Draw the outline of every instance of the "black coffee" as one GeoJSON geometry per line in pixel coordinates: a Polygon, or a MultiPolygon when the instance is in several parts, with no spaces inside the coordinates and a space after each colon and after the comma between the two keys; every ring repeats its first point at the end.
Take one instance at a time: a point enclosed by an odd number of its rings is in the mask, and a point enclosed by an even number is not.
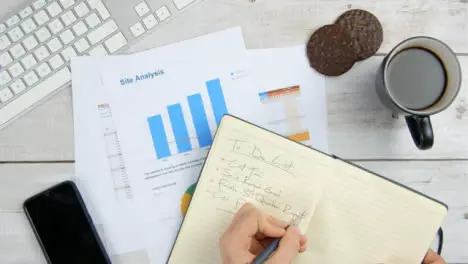
{"type": "Polygon", "coordinates": [[[428,50],[420,48],[411,48],[402,51],[392,58],[388,67],[387,76],[387,81],[388,89],[395,101],[407,108],[415,110],[426,108],[436,103],[443,93],[446,85],[446,74],[444,66],[437,56],[428,50]]]}

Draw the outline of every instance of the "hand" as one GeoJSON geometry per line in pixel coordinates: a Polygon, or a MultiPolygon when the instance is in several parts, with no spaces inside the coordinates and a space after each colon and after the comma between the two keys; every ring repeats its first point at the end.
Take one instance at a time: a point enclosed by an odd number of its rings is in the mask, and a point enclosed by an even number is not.
{"type": "Polygon", "coordinates": [[[252,263],[256,256],[260,254],[271,242],[272,238],[281,238],[279,247],[269,260],[265,263],[272,264],[279,263],[283,264],[292,262],[297,254],[306,250],[306,237],[302,235],[297,227],[292,226],[288,228],[286,223],[271,216],[267,216],[258,210],[252,204],[246,203],[241,208],[235,215],[231,224],[221,237],[219,243],[223,264],[241,264],[252,263]]]}
{"type": "Polygon", "coordinates": [[[444,264],[446,263],[444,259],[431,249],[430,248],[426,255],[423,261],[423,264],[444,264]]]}

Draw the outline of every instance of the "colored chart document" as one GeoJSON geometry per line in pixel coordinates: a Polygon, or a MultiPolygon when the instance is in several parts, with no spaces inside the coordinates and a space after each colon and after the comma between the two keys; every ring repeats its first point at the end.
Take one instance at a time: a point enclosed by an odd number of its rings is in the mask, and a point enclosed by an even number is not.
{"type": "MultiPolygon", "coordinates": [[[[157,179],[152,185],[152,179],[144,180],[143,185],[148,188],[142,188],[130,171],[130,165],[123,150],[122,134],[117,123],[118,119],[103,84],[99,65],[107,58],[89,56],[77,58],[72,64],[73,72],[73,95],[75,142],[75,169],[76,179],[87,206],[107,249],[114,263],[164,263],[180,223],[182,212],[182,199],[189,186],[177,193],[177,199],[171,202],[179,218],[167,218],[168,214],[161,214],[162,219],[153,217],[155,212],[163,211],[159,206],[169,202],[159,199],[165,195],[152,196],[148,199],[142,199],[142,190],[150,189],[153,194],[157,195],[157,179]],[[146,236],[149,232],[153,237],[146,236]],[[150,206],[145,208],[142,204],[150,206]]],[[[210,56],[222,58],[224,53],[245,53],[245,48],[240,28],[233,28],[182,42],[132,55],[120,56],[116,58],[118,65],[127,65],[128,60],[143,61],[140,59],[148,59],[152,65],[169,61],[176,65],[185,65],[187,61],[208,61],[210,56]]],[[[159,113],[153,111],[141,118],[144,135],[148,136],[148,146],[152,158],[168,166],[169,157],[158,159],[151,133],[151,118],[159,113]]],[[[139,81],[173,73],[174,72],[163,73],[154,69],[136,76],[122,78],[122,82],[132,79],[139,81]]],[[[163,107],[161,111],[166,128],[170,128],[170,120],[167,114],[167,108],[163,107]]],[[[203,102],[210,103],[209,99],[205,99],[207,86],[202,82],[201,89],[203,102]]],[[[184,109],[187,98],[176,98],[173,104],[181,103],[184,109]]],[[[130,112],[140,103],[140,99],[135,103],[130,101],[130,112]]],[[[161,94],[158,93],[150,103],[156,105],[161,94]]],[[[175,144],[174,155],[188,155],[187,151],[179,154],[175,144]]],[[[177,86],[168,86],[165,90],[169,93],[177,86]]],[[[168,131],[168,139],[175,142],[175,138],[168,131]]],[[[188,166],[194,166],[201,161],[194,160],[188,166]]],[[[184,77],[186,69],[178,72],[184,77]]],[[[193,69],[187,69],[187,72],[196,73],[193,69]]],[[[131,137],[129,141],[134,141],[136,137],[131,137]]],[[[190,137],[197,137],[194,132],[190,137]]],[[[190,181],[193,186],[195,180],[190,181]]],[[[196,148],[195,143],[192,148],[196,148]]]]}
{"type": "MultiPolygon", "coordinates": [[[[108,97],[115,127],[118,134],[119,143],[131,192],[131,202],[136,212],[131,216],[138,219],[137,227],[151,263],[163,263],[169,253],[188,204],[192,186],[197,182],[199,173],[213,141],[217,127],[222,117],[229,113],[250,120],[254,117],[263,122],[266,117],[261,110],[262,104],[253,88],[245,51],[232,51],[222,55],[212,49],[201,56],[195,52],[184,56],[168,56],[167,52],[144,58],[106,58],[101,67],[104,89],[108,97]],[[245,106],[259,109],[258,114],[245,106]]],[[[119,181],[117,186],[123,185],[119,181]]]]}
{"type": "Polygon", "coordinates": [[[252,75],[255,83],[254,88],[257,93],[257,98],[262,104],[261,111],[266,117],[262,125],[266,128],[296,141],[324,152],[328,152],[328,129],[325,82],[323,77],[310,68],[305,52],[305,45],[291,47],[255,50],[248,50],[249,58],[249,64],[252,70],[252,75]]]}
{"type": "Polygon", "coordinates": [[[259,93],[259,99],[264,106],[266,112],[269,113],[266,125],[272,130],[287,137],[292,140],[296,141],[308,146],[311,146],[310,141],[310,129],[307,125],[307,114],[304,108],[301,108],[299,102],[301,98],[301,89],[299,85],[287,87],[259,93]]]}

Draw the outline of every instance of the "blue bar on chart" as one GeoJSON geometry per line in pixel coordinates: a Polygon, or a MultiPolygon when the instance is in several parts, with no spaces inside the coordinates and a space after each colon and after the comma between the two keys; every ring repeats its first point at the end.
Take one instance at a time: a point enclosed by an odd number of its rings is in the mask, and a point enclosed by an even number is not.
{"type": "Polygon", "coordinates": [[[214,79],[209,81],[208,82],[207,80],[206,85],[214,114],[217,125],[219,126],[220,123],[223,116],[224,115],[228,113],[227,107],[225,99],[221,85],[220,79],[214,79]]]}
{"type": "Polygon", "coordinates": [[[172,128],[176,143],[177,147],[179,153],[183,153],[192,150],[192,148],[186,123],[184,117],[181,105],[179,104],[175,104],[167,107],[172,128]]]}
{"type": "Polygon", "coordinates": [[[206,114],[203,104],[202,98],[200,94],[196,94],[188,97],[188,102],[197,136],[200,147],[201,148],[209,146],[212,144],[212,137],[211,132],[206,114]]]}
{"type": "Polygon", "coordinates": [[[162,159],[171,156],[171,152],[170,151],[167,137],[161,115],[158,115],[150,117],[147,120],[152,137],[154,148],[158,159],[162,159]]]}

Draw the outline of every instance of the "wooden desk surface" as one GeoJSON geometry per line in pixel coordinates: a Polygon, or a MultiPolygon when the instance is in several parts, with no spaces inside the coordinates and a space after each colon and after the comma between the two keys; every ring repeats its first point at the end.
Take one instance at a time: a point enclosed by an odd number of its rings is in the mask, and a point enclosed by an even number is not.
{"type": "MultiPolygon", "coordinates": [[[[339,14],[350,8],[363,8],[371,11],[380,19],[384,27],[384,43],[378,55],[358,64],[345,76],[327,79],[328,111],[330,148],[332,153],[401,182],[443,201],[450,206],[450,212],[444,224],[445,232],[444,256],[449,263],[468,263],[468,80],[468,0],[255,0],[205,0],[168,25],[155,32],[151,37],[155,47],[237,25],[242,26],[247,48],[283,47],[305,42],[313,30],[323,24],[332,23],[339,14]],[[396,118],[379,103],[373,88],[376,69],[386,52],[402,40],[415,35],[426,35],[438,38],[449,44],[459,55],[465,79],[460,95],[450,108],[432,118],[436,140],[433,149],[425,152],[417,150],[413,144],[403,118],[396,118]]],[[[29,196],[59,181],[73,178],[74,162],[72,107],[70,89],[67,88],[22,118],[0,132],[0,263],[44,263],[44,259],[22,212],[22,202],[29,196]]],[[[18,0],[2,0],[0,4],[0,17],[9,12],[18,0]]],[[[140,49],[137,44],[132,50],[140,49]]]]}

